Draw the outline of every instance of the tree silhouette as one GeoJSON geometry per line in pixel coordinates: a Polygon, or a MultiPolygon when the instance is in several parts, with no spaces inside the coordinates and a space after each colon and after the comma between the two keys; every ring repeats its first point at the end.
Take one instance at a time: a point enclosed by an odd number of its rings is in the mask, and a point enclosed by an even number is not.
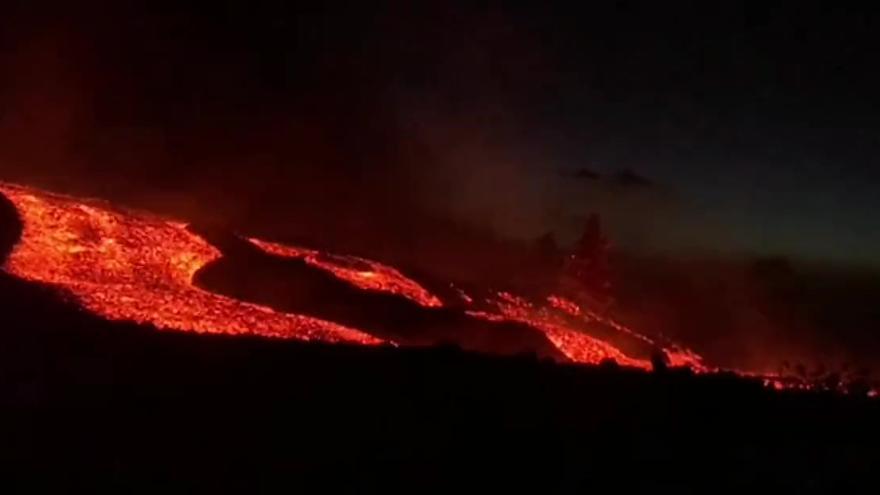
{"type": "Polygon", "coordinates": [[[599,215],[593,212],[588,218],[583,232],[566,261],[565,271],[568,276],[573,278],[581,288],[585,290],[590,296],[601,303],[608,303],[611,299],[610,269],[609,256],[610,243],[601,231],[601,225],[599,215]]]}

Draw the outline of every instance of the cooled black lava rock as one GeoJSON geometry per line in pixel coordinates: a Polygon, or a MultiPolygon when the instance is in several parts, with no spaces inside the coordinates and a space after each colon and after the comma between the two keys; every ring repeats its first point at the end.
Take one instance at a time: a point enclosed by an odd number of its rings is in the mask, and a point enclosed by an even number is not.
{"type": "Polygon", "coordinates": [[[23,229],[23,225],[14,204],[6,197],[0,194],[0,264],[2,264],[10,253],[22,234],[23,229]]]}

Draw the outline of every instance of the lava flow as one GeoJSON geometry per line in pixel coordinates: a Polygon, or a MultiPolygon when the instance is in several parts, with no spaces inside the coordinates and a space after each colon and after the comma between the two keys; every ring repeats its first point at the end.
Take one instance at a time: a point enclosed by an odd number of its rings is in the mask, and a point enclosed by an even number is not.
{"type": "Polygon", "coordinates": [[[242,302],[205,291],[193,285],[192,276],[203,266],[221,256],[219,251],[186,229],[185,224],[112,209],[106,206],[10,185],[0,185],[0,191],[14,203],[24,223],[22,237],[4,266],[7,271],[22,278],[61,286],[74,295],[86,309],[109,319],[149,323],[161,328],[213,333],[252,334],[308,340],[341,341],[369,344],[380,343],[378,339],[353,329],[307,316],[279,313],[263,306],[242,302]]]}
{"type": "Polygon", "coordinates": [[[329,272],[338,278],[364,290],[373,290],[395,294],[406,298],[424,307],[442,307],[442,302],[417,283],[403,275],[393,268],[371,260],[350,256],[328,255],[315,250],[283,245],[251,238],[251,242],[265,252],[277,256],[295,258],[301,258],[309,265],[329,272]]]}
{"type": "MultiPolygon", "coordinates": [[[[586,334],[560,320],[549,308],[538,308],[523,299],[507,293],[500,293],[500,300],[486,300],[484,310],[470,310],[465,312],[472,317],[492,321],[512,321],[523,323],[544,333],[547,338],[565,357],[574,362],[585,364],[598,364],[605,360],[612,360],[622,365],[647,369],[651,368],[650,361],[631,358],[610,344],[586,334]]],[[[441,307],[442,302],[417,283],[401,274],[398,270],[374,261],[349,256],[327,255],[314,250],[278,244],[251,238],[251,242],[265,252],[281,257],[302,258],[306,263],[329,272],[335,276],[361,289],[386,292],[402,296],[423,307],[441,307]]]]}
{"type": "MultiPolygon", "coordinates": [[[[222,256],[221,252],[182,223],[114,208],[104,203],[52,194],[20,186],[0,183],[0,192],[14,204],[24,225],[21,238],[7,259],[4,270],[21,278],[59,286],[73,295],[84,308],[107,319],[149,323],[159,328],[211,333],[252,334],[270,337],[377,345],[383,341],[357,329],[305,315],[278,312],[266,306],[241,301],[201,289],[193,284],[193,277],[200,268],[222,256]]],[[[697,373],[716,371],[704,364],[697,353],[662,344],[559,296],[549,296],[545,304],[536,304],[509,293],[499,292],[478,302],[461,291],[462,298],[468,305],[467,315],[484,320],[516,322],[539,330],[570,361],[594,365],[610,359],[623,366],[650,369],[652,362],[628,355],[610,342],[588,334],[592,325],[602,326],[663,351],[670,366],[689,368],[697,373]]],[[[251,239],[251,244],[271,255],[304,259],[307,264],[327,272],[361,290],[386,292],[400,296],[432,312],[445,305],[440,299],[396,269],[371,260],[349,256],[330,255],[316,250],[251,239]]],[[[744,372],[738,374],[759,378],[773,388],[811,388],[811,384],[744,372]]]]}
{"type": "MultiPolygon", "coordinates": [[[[181,223],[116,209],[106,205],[43,192],[18,186],[0,185],[0,190],[14,203],[24,223],[22,238],[7,261],[5,269],[21,278],[58,285],[72,293],[85,308],[106,318],[150,323],[160,328],[219,333],[250,333],[275,337],[375,343],[379,341],[362,332],[312,317],[277,312],[264,306],[243,302],[200,289],[193,284],[193,276],[200,268],[221,256],[220,252],[181,223]]],[[[498,321],[516,321],[540,330],[571,361],[596,365],[607,358],[628,366],[650,369],[650,362],[629,357],[609,343],[590,336],[567,324],[549,307],[536,307],[513,295],[503,294],[498,301],[487,301],[483,311],[468,311],[472,317],[498,321]]],[[[426,308],[439,308],[443,303],[427,290],[392,267],[362,258],[324,254],[316,250],[248,239],[264,252],[278,256],[300,258],[313,267],[324,270],[360,289],[396,294],[426,308]]]]}

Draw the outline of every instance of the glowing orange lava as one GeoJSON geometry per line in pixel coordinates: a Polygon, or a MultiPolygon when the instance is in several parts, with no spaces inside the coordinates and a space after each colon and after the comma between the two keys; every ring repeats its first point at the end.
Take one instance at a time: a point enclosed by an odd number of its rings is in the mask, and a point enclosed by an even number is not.
{"type": "MultiPolygon", "coordinates": [[[[138,213],[124,212],[94,201],[84,201],[13,185],[0,185],[0,190],[17,206],[24,224],[22,238],[5,265],[6,270],[22,278],[59,285],[74,294],[85,308],[107,318],[150,323],[161,328],[236,334],[250,333],[275,337],[375,343],[379,340],[353,329],[307,316],[281,313],[263,306],[239,301],[205,291],[193,285],[193,276],[201,267],[220,257],[220,252],[200,237],[188,231],[185,224],[138,213]]],[[[594,364],[610,359],[622,365],[650,369],[649,361],[629,357],[611,344],[584,333],[562,316],[577,317],[585,324],[597,321],[651,342],[646,338],[558,296],[548,298],[549,306],[537,306],[517,296],[502,291],[497,300],[489,300],[487,311],[469,310],[470,316],[497,321],[517,321],[539,329],[569,359],[577,363],[594,364]]],[[[298,258],[359,288],[397,294],[425,307],[441,307],[443,302],[420,285],[393,268],[374,261],[351,256],[329,255],[316,250],[279,244],[251,238],[253,245],[272,255],[298,258]]],[[[696,354],[667,350],[672,364],[707,371],[696,354]]]]}
{"type": "Polygon", "coordinates": [[[598,323],[614,329],[619,332],[629,335],[650,345],[663,350],[668,359],[670,367],[688,367],[698,372],[707,372],[713,370],[703,363],[703,358],[691,350],[672,346],[663,346],[651,339],[630,329],[614,320],[581,307],[572,301],[556,295],[551,295],[547,299],[551,306],[573,317],[581,319],[585,324],[598,323]]]}
{"type": "Polygon", "coordinates": [[[650,369],[651,365],[648,361],[631,358],[612,345],[566,325],[562,319],[547,308],[537,307],[524,299],[506,292],[500,292],[499,299],[488,301],[497,308],[497,312],[469,311],[470,315],[491,320],[517,321],[541,330],[554,345],[568,358],[575,362],[586,364],[598,364],[606,360],[612,360],[621,365],[646,369],[650,369]]]}
{"type": "MultiPolygon", "coordinates": [[[[278,312],[268,307],[240,301],[203,290],[193,285],[193,276],[199,269],[222,255],[217,249],[186,228],[186,224],[114,208],[102,202],[72,198],[20,186],[0,183],[0,192],[16,206],[23,223],[23,233],[3,269],[24,279],[56,285],[68,291],[88,310],[109,319],[148,323],[160,328],[212,333],[247,334],[294,339],[377,344],[383,341],[356,329],[308,316],[278,312]]],[[[698,373],[719,371],[704,364],[702,358],[692,351],[668,345],[663,346],[607,317],[560,296],[550,295],[545,304],[536,304],[504,291],[479,303],[459,289],[455,289],[468,306],[467,315],[487,320],[520,322],[539,330],[571,361],[590,365],[612,360],[623,366],[651,369],[650,361],[630,357],[612,344],[588,334],[591,325],[599,325],[627,334],[665,352],[671,367],[687,367],[698,373]]],[[[331,255],[315,250],[250,239],[255,246],[274,256],[301,258],[310,265],[326,271],[360,289],[396,294],[429,309],[444,306],[440,299],[396,269],[371,260],[350,256],[331,255]]],[[[764,385],[776,389],[810,389],[813,385],[805,381],[743,371],[737,373],[763,380],[764,385]]]]}
{"type": "Polygon", "coordinates": [[[329,255],[313,250],[274,243],[251,238],[250,241],[265,252],[278,256],[294,258],[303,258],[306,263],[331,273],[338,278],[344,280],[361,289],[386,292],[402,296],[424,307],[442,307],[442,302],[416,282],[404,276],[396,269],[371,260],[351,256],[329,255]]]}
{"type": "Polygon", "coordinates": [[[307,316],[279,313],[263,306],[242,302],[204,291],[192,284],[192,277],[198,269],[220,256],[219,251],[186,229],[184,224],[118,210],[105,206],[9,185],[0,185],[0,191],[16,205],[24,225],[23,236],[4,266],[7,271],[22,278],[61,286],[74,295],[86,309],[110,319],[150,323],[160,328],[216,333],[247,334],[336,342],[343,341],[365,344],[380,343],[378,339],[353,329],[307,316]]]}
{"type": "MultiPolygon", "coordinates": [[[[526,324],[541,331],[571,361],[583,364],[597,364],[609,359],[621,365],[648,369],[652,367],[649,361],[631,358],[612,345],[569,326],[551,311],[546,308],[538,308],[521,298],[505,292],[500,294],[500,301],[487,301],[493,311],[470,310],[466,312],[471,316],[492,321],[514,321],[526,324]]],[[[251,238],[250,241],[264,251],[277,256],[302,259],[311,265],[327,271],[359,288],[397,294],[425,307],[440,307],[443,303],[417,283],[401,274],[398,270],[371,260],[349,256],[328,255],[315,250],[278,244],[251,238]]],[[[566,310],[579,314],[581,310],[575,303],[553,296],[551,301],[555,306],[564,302],[566,310]]]]}

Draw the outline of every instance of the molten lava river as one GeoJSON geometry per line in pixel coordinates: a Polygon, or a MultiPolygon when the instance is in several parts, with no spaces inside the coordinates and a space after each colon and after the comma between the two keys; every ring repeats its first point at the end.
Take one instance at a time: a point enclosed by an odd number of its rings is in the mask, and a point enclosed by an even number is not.
{"type": "MultiPolygon", "coordinates": [[[[383,341],[359,330],[305,315],[283,313],[261,305],[240,301],[201,289],[193,284],[193,276],[200,268],[222,256],[221,252],[181,223],[146,214],[120,210],[102,202],[78,199],[0,182],[0,192],[14,204],[23,222],[23,234],[4,265],[6,271],[20,278],[55,285],[71,293],[84,308],[107,319],[149,323],[159,328],[210,333],[252,334],[270,337],[373,345],[383,341]]],[[[652,366],[647,360],[630,357],[612,344],[584,332],[592,325],[599,324],[661,348],[648,338],[559,296],[552,296],[540,304],[502,291],[476,305],[470,297],[461,294],[471,308],[465,312],[473,318],[524,323],[542,332],[572,362],[594,364],[610,359],[624,366],[648,369],[652,366]]],[[[396,294],[429,309],[444,306],[440,299],[396,269],[368,259],[324,254],[316,250],[250,239],[251,243],[270,255],[298,258],[360,289],[396,294]]],[[[667,346],[663,348],[671,366],[686,366],[697,372],[711,371],[694,352],[667,346]]],[[[793,386],[771,377],[764,382],[775,387],[793,386]]]]}
{"type": "Polygon", "coordinates": [[[239,301],[205,291],[192,284],[193,275],[204,265],[220,257],[220,252],[202,239],[186,230],[185,224],[137,214],[125,213],[103,206],[15,186],[1,185],[0,191],[15,204],[24,224],[22,237],[6,262],[5,270],[21,278],[58,285],[72,293],[86,309],[110,319],[150,323],[160,328],[216,333],[257,334],[265,336],[374,344],[381,341],[357,330],[306,316],[278,313],[266,307],[239,301]]]}

